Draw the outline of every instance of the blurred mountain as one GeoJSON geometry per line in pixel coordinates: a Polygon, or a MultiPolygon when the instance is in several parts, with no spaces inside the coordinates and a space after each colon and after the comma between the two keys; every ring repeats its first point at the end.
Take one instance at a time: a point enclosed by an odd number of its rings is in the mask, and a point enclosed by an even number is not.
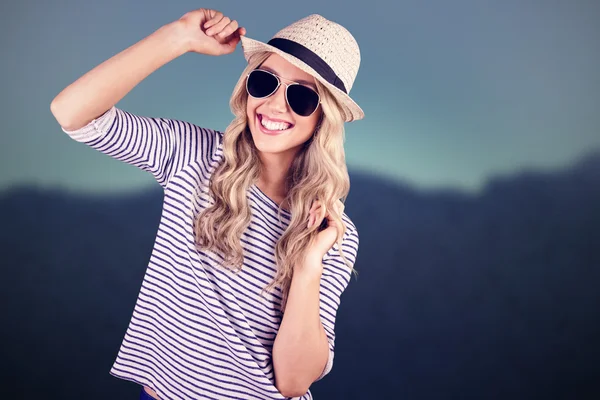
{"type": "MultiPolygon", "coordinates": [[[[343,296],[337,319],[335,363],[331,374],[311,387],[315,399],[599,399],[600,311],[600,151],[563,170],[547,172],[531,171],[490,179],[480,195],[470,195],[449,190],[424,191],[357,171],[351,171],[352,188],[344,209],[359,229],[358,280],[353,279],[343,296]]],[[[4,192],[0,199],[0,250],[4,274],[0,294],[3,306],[3,392],[8,398],[97,399],[137,398],[138,386],[108,375],[132,313],[157,230],[162,206],[161,188],[129,195],[93,196],[23,187],[4,192]]]]}

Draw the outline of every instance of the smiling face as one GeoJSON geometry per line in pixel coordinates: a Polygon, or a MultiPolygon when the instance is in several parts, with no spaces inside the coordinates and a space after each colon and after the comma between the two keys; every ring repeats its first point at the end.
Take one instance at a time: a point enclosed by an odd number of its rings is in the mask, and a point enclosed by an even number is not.
{"type": "Polygon", "coordinates": [[[286,87],[283,83],[297,82],[310,87],[316,90],[315,80],[313,76],[295,66],[274,52],[259,68],[269,71],[280,77],[282,81],[276,92],[266,98],[258,99],[248,95],[247,108],[248,125],[255,145],[260,153],[276,153],[293,157],[301,147],[313,134],[322,112],[320,105],[311,116],[303,117],[293,112],[286,101],[285,93],[286,87]],[[263,127],[261,121],[267,123],[272,130],[263,127]],[[281,131],[277,129],[287,127],[281,131]],[[274,121],[269,124],[268,120],[274,121]]]}

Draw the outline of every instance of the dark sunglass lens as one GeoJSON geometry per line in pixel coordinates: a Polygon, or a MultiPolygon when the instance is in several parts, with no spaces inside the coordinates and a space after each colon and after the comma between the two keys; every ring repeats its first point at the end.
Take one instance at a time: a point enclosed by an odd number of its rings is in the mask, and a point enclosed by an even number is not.
{"type": "Polygon", "coordinates": [[[254,97],[260,98],[265,97],[273,93],[277,86],[278,82],[276,77],[266,72],[258,70],[253,70],[250,74],[248,78],[247,86],[249,94],[254,97]]]}
{"type": "Polygon", "coordinates": [[[288,89],[288,99],[290,106],[295,113],[302,116],[310,116],[316,109],[319,102],[319,96],[314,90],[302,85],[291,85],[288,89]]]}

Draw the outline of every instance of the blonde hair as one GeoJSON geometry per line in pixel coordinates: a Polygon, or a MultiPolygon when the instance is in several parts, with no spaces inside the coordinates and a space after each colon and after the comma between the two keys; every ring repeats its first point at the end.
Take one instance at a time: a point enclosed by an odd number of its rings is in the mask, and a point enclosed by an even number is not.
{"type": "MultiPolygon", "coordinates": [[[[339,199],[345,202],[350,186],[343,145],[345,140],[343,115],[340,106],[324,85],[317,80],[316,85],[321,98],[322,115],[312,138],[308,139],[291,164],[286,181],[286,196],[282,204],[287,204],[292,219],[275,246],[276,276],[262,291],[269,290],[280,284],[282,294],[281,313],[285,308],[294,268],[304,261],[305,251],[316,238],[318,223],[307,229],[309,213],[313,200],[319,199],[324,207],[345,230],[338,234],[336,242],[340,244],[346,232],[346,226],[334,205],[339,199]]],[[[251,209],[248,203],[247,190],[260,178],[262,166],[248,126],[246,105],[248,97],[245,86],[246,75],[265,61],[272,53],[263,52],[253,55],[234,88],[230,101],[230,108],[235,117],[226,129],[223,138],[223,161],[212,174],[209,185],[209,193],[214,202],[200,213],[195,224],[197,246],[223,255],[225,268],[239,272],[243,264],[243,253],[240,237],[251,221],[251,209]]],[[[342,252],[342,246],[338,245],[338,252],[346,264],[356,273],[342,252]]],[[[281,222],[281,205],[277,211],[281,222]]]]}

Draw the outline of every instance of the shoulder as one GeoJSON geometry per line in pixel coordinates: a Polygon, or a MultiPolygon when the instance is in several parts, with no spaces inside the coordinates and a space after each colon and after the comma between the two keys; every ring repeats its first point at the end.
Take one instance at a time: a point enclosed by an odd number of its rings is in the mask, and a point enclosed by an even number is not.
{"type": "MultiPolygon", "coordinates": [[[[342,214],[342,219],[346,227],[343,237],[341,247],[342,252],[349,262],[354,263],[357,256],[359,244],[359,239],[358,228],[349,216],[345,213],[342,214]]],[[[339,246],[337,241],[330,250],[325,254],[324,260],[330,260],[339,262],[343,262],[343,260],[339,254],[339,246]]]]}
{"type": "Polygon", "coordinates": [[[349,284],[357,257],[359,240],[357,227],[346,214],[342,214],[342,219],[346,225],[346,230],[343,236],[341,247],[336,242],[323,258],[322,262],[323,266],[322,279],[322,284],[332,292],[337,294],[338,298],[349,284]]]}
{"type": "Polygon", "coordinates": [[[179,119],[161,118],[171,129],[175,142],[180,151],[187,154],[189,161],[198,161],[205,165],[210,165],[217,161],[223,151],[223,140],[224,132],[220,130],[204,127],[189,121],[179,119]]]}
{"type": "Polygon", "coordinates": [[[350,217],[345,213],[342,214],[342,219],[346,226],[346,231],[343,238],[343,243],[347,241],[352,242],[348,244],[357,249],[358,247],[359,236],[357,227],[350,217]]]}
{"type": "Polygon", "coordinates": [[[187,141],[192,144],[201,144],[205,146],[215,146],[216,148],[222,146],[223,136],[223,132],[219,130],[208,128],[186,120],[165,116],[146,117],[122,109],[116,106],[114,106],[104,114],[92,122],[100,121],[113,124],[118,121],[121,125],[128,125],[133,127],[138,130],[143,130],[158,131],[153,126],[158,128],[159,133],[172,133],[170,139],[184,143],[187,141]]]}
{"type": "Polygon", "coordinates": [[[179,137],[186,138],[191,138],[195,137],[198,141],[202,141],[207,144],[222,145],[224,132],[219,130],[205,127],[186,120],[177,119],[161,118],[161,120],[165,121],[179,137]]]}

